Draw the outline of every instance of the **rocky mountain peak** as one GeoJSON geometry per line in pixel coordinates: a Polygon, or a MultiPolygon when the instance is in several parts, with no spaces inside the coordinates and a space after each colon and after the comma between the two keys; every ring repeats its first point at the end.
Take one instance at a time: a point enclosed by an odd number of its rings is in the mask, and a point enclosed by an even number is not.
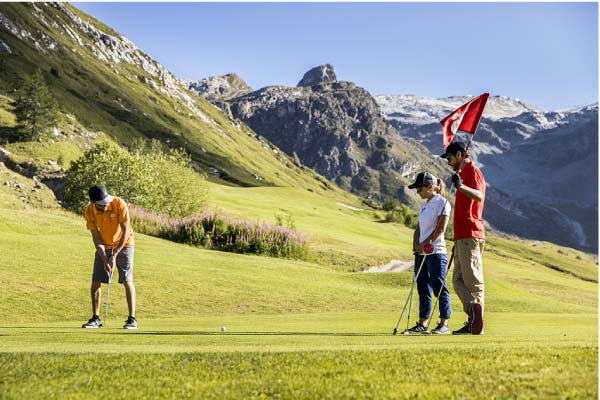
{"type": "Polygon", "coordinates": [[[240,77],[235,72],[220,76],[214,76],[196,81],[186,80],[182,82],[192,91],[212,102],[224,101],[245,95],[253,91],[253,89],[240,77]]]}
{"type": "Polygon", "coordinates": [[[433,157],[414,141],[406,140],[399,136],[385,119],[375,99],[364,89],[351,82],[337,81],[333,65],[324,65],[308,71],[297,87],[273,86],[262,88],[246,95],[215,104],[228,112],[233,118],[240,119],[257,133],[266,138],[300,163],[313,169],[345,189],[361,195],[381,198],[397,196],[399,188],[406,184],[415,173],[427,167],[435,174],[443,176],[443,166],[439,157],[433,157]]]}
{"type": "Polygon", "coordinates": [[[303,77],[297,86],[302,87],[312,86],[327,83],[332,83],[337,81],[335,69],[331,64],[323,64],[325,65],[318,66],[312,69],[305,73],[303,77]]]}

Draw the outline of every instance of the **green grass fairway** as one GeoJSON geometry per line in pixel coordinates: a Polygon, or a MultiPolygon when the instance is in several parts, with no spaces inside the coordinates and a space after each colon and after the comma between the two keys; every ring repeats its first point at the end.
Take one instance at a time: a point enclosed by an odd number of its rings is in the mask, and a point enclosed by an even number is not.
{"type": "Polygon", "coordinates": [[[509,398],[593,398],[597,396],[597,315],[489,313],[487,317],[488,328],[485,336],[391,336],[397,317],[396,313],[313,313],[276,315],[230,315],[190,318],[142,320],[139,331],[120,330],[121,320],[112,318],[107,329],[83,330],[77,327],[83,321],[71,321],[7,325],[0,329],[0,389],[2,398],[88,398],[90,391],[101,390],[104,397],[115,398],[436,398],[502,399],[509,398]],[[227,333],[219,332],[222,325],[228,326],[227,333]]]}
{"type": "MultiPolygon", "coordinates": [[[[116,282],[111,288],[108,326],[98,330],[84,330],[79,327],[90,317],[89,284],[94,248],[82,218],[59,210],[13,207],[10,200],[0,208],[0,399],[46,398],[73,399],[94,397],[119,398],[219,398],[384,399],[388,398],[501,399],[587,399],[597,397],[598,324],[597,315],[598,290],[595,257],[557,246],[489,238],[484,257],[486,281],[486,327],[484,336],[395,336],[391,334],[410,288],[412,273],[361,273],[343,263],[353,252],[361,252],[360,262],[388,255],[405,260],[412,232],[402,226],[376,223],[368,211],[355,211],[339,205],[337,201],[285,188],[222,190],[220,202],[225,209],[253,218],[267,219],[280,208],[292,214],[299,227],[311,235],[311,244],[323,253],[338,257],[335,265],[227,253],[191,247],[137,234],[135,271],[140,329],[128,332],[121,328],[127,315],[123,289],[116,282]],[[278,201],[276,206],[267,202],[270,197],[278,201]]],[[[460,328],[465,318],[457,298],[453,295],[451,328],[460,328]]],[[[2,191],[4,198],[17,201],[18,192],[2,191]]],[[[417,300],[413,301],[411,323],[417,316],[417,300]]],[[[404,318],[399,331],[407,326],[404,318]]]]}

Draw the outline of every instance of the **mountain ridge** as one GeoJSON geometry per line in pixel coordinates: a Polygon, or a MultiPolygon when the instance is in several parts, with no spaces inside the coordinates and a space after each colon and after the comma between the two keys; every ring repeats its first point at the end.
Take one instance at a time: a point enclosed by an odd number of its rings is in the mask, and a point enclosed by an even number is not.
{"type": "MultiPolygon", "coordinates": [[[[184,147],[191,155],[195,166],[210,179],[219,182],[244,186],[286,185],[303,187],[328,195],[346,197],[345,193],[309,169],[296,165],[295,161],[280,151],[265,138],[258,135],[241,122],[233,120],[212,104],[190,92],[175,76],[122,35],[67,3],[1,3],[0,8],[0,40],[10,48],[11,52],[0,53],[0,94],[12,99],[24,78],[40,67],[50,91],[64,110],[89,131],[102,132],[125,146],[137,137],[159,140],[168,147],[184,147]]],[[[68,137],[56,136],[56,140],[69,140],[68,137]]]]}
{"type": "MultiPolygon", "coordinates": [[[[268,139],[300,163],[314,169],[346,190],[365,197],[372,197],[382,200],[387,197],[398,197],[409,204],[416,205],[419,201],[413,192],[404,188],[420,170],[427,168],[444,179],[450,176],[442,161],[431,155],[412,139],[398,136],[384,118],[378,105],[368,92],[351,81],[338,81],[333,65],[325,64],[307,71],[296,87],[268,86],[243,95],[214,103],[235,118],[242,120],[258,133],[268,139]]],[[[211,96],[207,93],[198,93],[206,98],[211,96]]]]}

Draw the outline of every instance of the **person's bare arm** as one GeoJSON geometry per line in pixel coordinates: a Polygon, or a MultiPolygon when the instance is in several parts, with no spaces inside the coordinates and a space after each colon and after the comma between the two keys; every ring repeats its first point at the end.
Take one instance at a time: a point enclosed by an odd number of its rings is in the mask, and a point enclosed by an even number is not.
{"type": "Polygon", "coordinates": [[[482,201],[483,196],[481,191],[476,189],[471,188],[463,184],[456,190],[462,191],[461,192],[467,197],[476,201],[482,201]]]}
{"type": "Polygon", "coordinates": [[[123,234],[116,248],[113,249],[113,254],[116,256],[123,248],[125,243],[126,243],[130,236],[132,231],[129,221],[125,222],[120,223],[121,231],[122,229],[123,234]]]}
{"type": "Polygon", "coordinates": [[[460,177],[458,173],[455,173],[451,179],[453,184],[457,191],[461,191],[464,195],[473,200],[478,201],[482,201],[483,197],[483,193],[479,190],[466,186],[460,177]]]}
{"type": "Polygon", "coordinates": [[[99,231],[96,229],[92,230],[91,231],[93,242],[97,252],[100,256],[104,263],[104,267],[106,271],[110,274],[111,269],[112,271],[112,266],[110,263],[110,261],[106,255],[105,247],[102,243],[99,236],[99,231]]]}
{"type": "Polygon", "coordinates": [[[417,226],[413,235],[413,252],[417,252],[417,249],[419,245],[420,231],[420,229],[418,225],[417,226]]]}

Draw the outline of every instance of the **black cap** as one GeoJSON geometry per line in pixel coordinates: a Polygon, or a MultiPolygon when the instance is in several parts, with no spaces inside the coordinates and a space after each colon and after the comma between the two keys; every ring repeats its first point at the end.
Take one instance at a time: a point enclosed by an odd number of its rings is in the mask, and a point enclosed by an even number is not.
{"type": "Polygon", "coordinates": [[[437,180],[431,173],[427,172],[422,172],[418,174],[414,183],[408,186],[409,189],[413,189],[431,185],[432,184],[436,184],[437,180]]]}
{"type": "Polygon", "coordinates": [[[112,201],[113,197],[109,195],[105,187],[101,185],[95,185],[90,188],[88,192],[90,200],[94,202],[99,205],[104,206],[112,201]]]}
{"type": "Polygon", "coordinates": [[[450,155],[456,155],[456,153],[460,151],[464,156],[466,149],[467,145],[463,142],[457,141],[449,144],[447,148],[445,150],[444,154],[440,155],[441,158],[447,158],[449,154],[450,155]]]}

